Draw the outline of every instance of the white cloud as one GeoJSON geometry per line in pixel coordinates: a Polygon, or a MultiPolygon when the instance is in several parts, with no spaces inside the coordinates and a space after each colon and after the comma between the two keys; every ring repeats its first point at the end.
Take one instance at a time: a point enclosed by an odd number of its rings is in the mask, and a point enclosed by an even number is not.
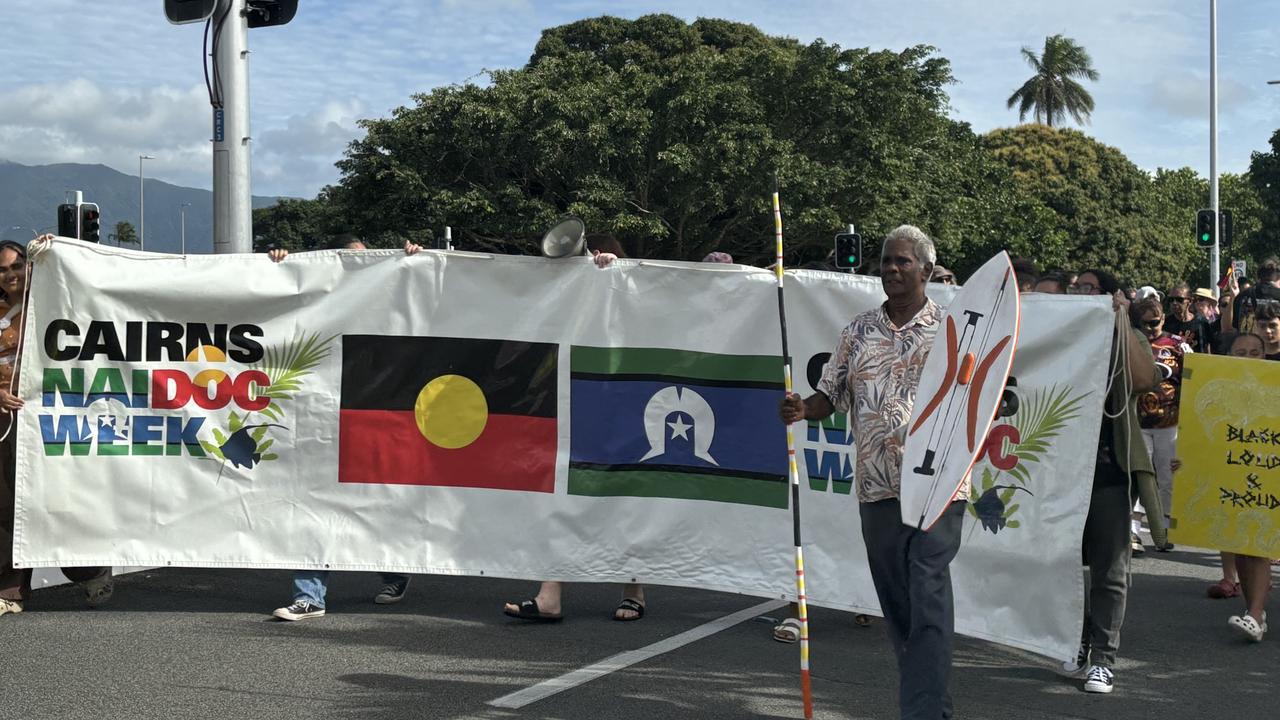
{"type": "Polygon", "coordinates": [[[171,87],[140,88],[99,86],[81,77],[68,82],[21,86],[0,94],[0,157],[25,164],[60,162],[103,163],[125,172],[137,165],[137,155],[146,154],[157,156],[148,167],[148,175],[159,171],[179,182],[195,182],[193,168],[208,167],[210,157],[208,103],[203,86],[183,90],[171,87]]]}
{"type": "MultiPolygon", "coordinates": [[[[416,93],[476,76],[481,70],[520,66],[529,58],[543,28],[605,14],[633,18],[650,12],[668,12],[685,18],[720,17],[754,24],[765,32],[809,42],[819,37],[843,46],[898,50],[913,44],[934,44],[950,60],[959,83],[949,88],[954,116],[982,131],[1018,121],[1004,100],[1030,73],[1017,52],[1022,45],[1038,48],[1046,35],[1062,32],[1089,49],[1103,78],[1091,87],[1098,106],[1087,132],[1120,148],[1143,167],[1192,165],[1205,172],[1207,139],[1203,78],[1207,70],[1207,7],[1184,0],[1075,0],[1067,4],[1007,0],[858,0],[795,0],[784,9],[763,0],[685,0],[678,4],[649,0],[305,0],[291,24],[250,32],[254,193],[308,195],[339,177],[333,165],[350,139],[358,136],[357,118],[384,117],[416,93]]],[[[41,0],[38,12],[5,12],[0,36],[0,158],[26,163],[102,162],[132,174],[139,152],[158,156],[147,164],[147,176],[190,185],[209,187],[209,111],[201,66],[201,24],[173,26],[164,19],[159,0],[124,0],[89,5],[82,0],[41,0]]],[[[1271,0],[1236,0],[1220,7],[1223,168],[1237,171],[1247,166],[1249,151],[1263,147],[1280,119],[1280,88],[1266,88],[1264,80],[1280,78],[1279,21],[1271,0]]]]}

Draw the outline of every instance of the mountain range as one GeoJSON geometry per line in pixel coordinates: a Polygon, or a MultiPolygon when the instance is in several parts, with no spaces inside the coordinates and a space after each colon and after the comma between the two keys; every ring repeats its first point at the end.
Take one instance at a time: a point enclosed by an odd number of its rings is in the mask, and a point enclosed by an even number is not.
{"type": "MultiPolygon", "coordinates": [[[[103,244],[109,244],[117,222],[126,220],[139,229],[139,177],[125,174],[101,164],[59,164],[31,166],[0,160],[0,239],[10,239],[25,243],[38,233],[57,232],[57,206],[70,200],[71,191],[82,190],[84,202],[96,202],[101,212],[101,236],[103,244]]],[[[146,222],[145,227],[145,249],[149,251],[177,253],[182,249],[182,205],[190,202],[185,213],[186,250],[190,253],[211,253],[213,246],[213,195],[209,190],[179,186],[146,177],[144,181],[146,222]]],[[[281,198],[253,196],[253,208],[274,205],[281,198]]]]}

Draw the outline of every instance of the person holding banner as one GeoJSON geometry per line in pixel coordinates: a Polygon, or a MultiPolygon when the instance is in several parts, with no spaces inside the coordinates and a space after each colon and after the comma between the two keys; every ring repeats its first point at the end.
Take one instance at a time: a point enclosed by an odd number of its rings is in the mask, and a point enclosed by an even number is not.
{"type": "MultiPolygon", "coordinates": [[[[25,315],[23,308],[30,270],[25,248],[16,242],[0,241],[0,329],[0,407],[5,411],[0,417],[0,538],[0,615],[22,612],[31,593],[32,570],[28,568],[19,570],[13,567],[13,536],[15,507],[16,413],[23,408],[24,402],[15,392],[20,360],[21,340],[25,315]]],[[[67,578],[83,587],[89,607],[96,607],[108,601],[113,593],[112,569],[108,567],[68,567],[61,570],[67,578]]],[[[47,234],[32,242],[46,242],[54,237],[47,234]]]]}
{"type": "MultiPolygon", "coordinates": [[[[534,597],[522,601],[504,603],[503,612],[505,616],[537,623],[553,623],[563,620],[562,605],[563,583],[558,581],[542,581],[534,597]]],[[[626,257],[625,250],[615,236],[607,234],[593,234],[586,237],[593,264],[598,268],[605,269],[620,257],[626,257]]],[[[646,606],[643,584],[623,584],[621,601],[612,614],[615,621],[626,622],[639,620],[644,617],[646,606]]],[[[728,254],[714,252],[704,257],[703,262],[731,263],[732,259],[728,254]]]]}
{"type": "Polygon", "coordinates": [[[872,576],[898,663],[900,712],[903,719],[935,720],[954,716],[949,687],[953,643],[954,613],[949,566],[958,551],[969,488],[962,485],[951,505],[928,533],[902,523],[899,498],[902,454],[919,378],[945,310],[926,296],[925,289],[937,262],[933,241],[918,228],[905,224],[888,233],[881,252],[881,282],[888,299],[880,307],[857,316],[842,332],[814,394],[804,399],[793,393],[783,399],[779,413],[784,423],[824,419],[836,411],[848,412],[856,447],[856,480],[862,531],[872,576]]]}
{"type": "MultiPolygon", "coordinates": [[[[1266,606],[1271,585],[1270,558],[1237,554],[1233,556],[1235,567],[1245,599],[1246,609],[1242,615],[1232,615],[1227,623],[1253,642],[1261,642],[1267,630],[1266,606]]],[[[1228,353],[1235,357],[1258,359],[1265,354],[1265,339],[1255,334],[1241,334],[1232,339],[1228,353]]],[[[1266,314],[1274,314],[1275,310],[1268,305],[1258,309],[1259,319],[1266,314]]]]}
{"type": "MultiPolygon", "coordinates": [[[[313,569],[296,570],[293,579],[293,601],[287,606],[278,608],[271,613],[275,618],[286,621],[296,621],[315,618],[325,615],[327,588],[330,571],[313,569]]],[[[373,599],[376,604],[396,604],[404,598],[410,579],[408,575],[393,573],[380,573],[383,586],[373,599]]],[[[354,235],[339,235],[334,242],[335,248],[350,250],[367,250],[365,243],[354,235]]],[[[268,256],[275,264],[284,261],[290,253],[284,248],[274,248],[268,251],[268,256]]],[[[422,250],[420,245],[406,241],[404,251],[408,257],[422,250]]]]}
{"type": "Polygon", "coordinates": [[[1077,657],[1062,667],[1069,676],[1085,672],[1085,692],[1110,693],[1114,688],[1114,668],[1125,613],[1130,577],[1130,522],[1135,486],[1148,513],[1149,526],[1158,547],[1165,543],[1164,513],[1155,484],[1154,469],[1142,439],[1136,397],[1155,386],[1160,376],[1146,337],[1134,328],[1128,316],[1129,303],[1114,276],[1103,270],[1083,270],[1071,288],[1073,294],[1110,296],[1117,317],[1108,376],[1108,392],[1103,404],[1103,419],[1097,448],[1092,493],[1082,541],[1086,564],[1089,568],[1082,638],[1077,657]]]}

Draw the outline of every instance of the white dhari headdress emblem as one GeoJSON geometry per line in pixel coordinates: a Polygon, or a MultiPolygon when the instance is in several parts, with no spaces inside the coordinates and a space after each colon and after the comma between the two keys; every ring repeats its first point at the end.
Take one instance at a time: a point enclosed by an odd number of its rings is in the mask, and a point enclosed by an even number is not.
{"type": "Polygon", "coordinates": [[[714,439],[715,417],[711,406],[701,395],[690,389],[670,386],[660,390],[648,401],[644,413],[644,426],[650,449],[639,461],[643,462],[666,453],[667,427],[671,427],[671,438],[678,436],[687,439],[689,427],[695,428],[694,445],[694,456],[718,467],[716,460],[708,453],[714,439]],[[680,417],[674,423],[667,423],[666,419],[675,411],[690,415],[693,425],[685,425],[680,417]]]}

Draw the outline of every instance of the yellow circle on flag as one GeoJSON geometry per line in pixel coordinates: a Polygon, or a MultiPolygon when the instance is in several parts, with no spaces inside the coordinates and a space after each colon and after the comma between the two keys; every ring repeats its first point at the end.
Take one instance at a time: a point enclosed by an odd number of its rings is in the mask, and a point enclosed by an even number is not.
{"type": "Polygon", "coordinates": [[[462,376],[449,374],[437,377],[426,384],[418,394],[414,409],[416,424],[423,437],[438,447],[449,449],[456,449],[468,446],[481,435],[487,423],[488,415],[487,401],[480,387],[474,381],[462,376]]]}

